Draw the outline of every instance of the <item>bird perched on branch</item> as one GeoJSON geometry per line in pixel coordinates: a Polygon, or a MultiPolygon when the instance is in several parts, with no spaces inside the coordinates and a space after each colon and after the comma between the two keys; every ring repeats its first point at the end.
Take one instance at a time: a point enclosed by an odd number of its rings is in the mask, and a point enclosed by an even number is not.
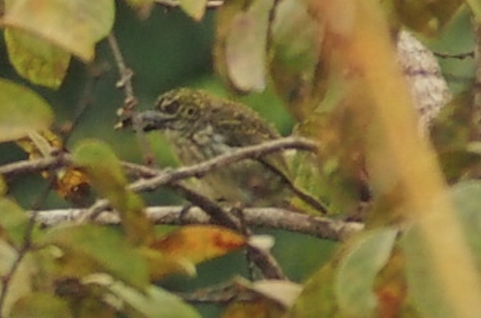
{"type": "MultiPolygon", "coordinates": [[[[139,113],[137,117],[144,131],[160,130],[167,137],[182,164],[191,165],[231,152],[242,147],[259,144],[279,137],[278,133],[263,119],[255,112],[245,105],[211,95],[202,91],[182,88],[170,91],[162,95],[157,99],[154,109],[139,113]]],[[[211,198],[236,203],[240,203],[250,206],[278,206],[286,202],[286,186],[284,181],[287,176],[287,166],[282,153],[278,152],[273,154],[241,161],[216,169],[206,174],[202,179],[202,192],[211,198]]]]}

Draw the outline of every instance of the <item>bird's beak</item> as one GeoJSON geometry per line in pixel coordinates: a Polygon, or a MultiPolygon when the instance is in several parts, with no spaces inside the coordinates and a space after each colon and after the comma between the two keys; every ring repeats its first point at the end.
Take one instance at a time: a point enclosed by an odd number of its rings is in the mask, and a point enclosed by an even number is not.
{"type": "Polygon", "coordinates": [[[151,110],[148,110],[138,113],[135,118],[141,129],[146,132],[161,129],[165,129],[165,124],[170,120],[167,118],[160,112],[151,110]]]}

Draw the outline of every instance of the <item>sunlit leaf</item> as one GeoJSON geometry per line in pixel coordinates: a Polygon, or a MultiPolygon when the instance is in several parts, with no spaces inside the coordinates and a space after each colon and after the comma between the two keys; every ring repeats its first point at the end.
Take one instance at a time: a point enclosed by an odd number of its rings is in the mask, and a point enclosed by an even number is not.
{"type": "Polygon", "coordinates": [[[252,2],[241,0],[239,1],[233,1],[223,6],[219,12],[217,27],[217,37],[214,51],[214,55],[216,59],[216,66],[220,74],[226,78],[235,88],[241,91],[263,91],[266,85],[267,49],[267,41],[269,21],[270,14],[274,1],[270,0],[262,1],[257,0],[252,2]]]}
{"type": "Polygon", "coordinates": [[[138,195],[126,189],[127,181],[122,169],[119,161],[108,145],[97,141],[84,141],[76,147],[73,154],[75,163],[81,167],[87,174],[93,186],[101,195],[109,200],[111,205],[119,212],[126,235],[134,244],[143,244],[149,241],[153,238],[153,230],[152,225],[145,215],[143,202],[138,195]]]}
{"type": "Polygon", "coordinates": [[[350,251],[342,260],[339,266],[338,273],[335,284],[335,290],[339,303],[340,309],[349,316],[354,315],[357,317],[373,317],[377,306],[377,301],[373,289],[374,283],[376,276],[389,259],[397,233],[395,229],[381,229],[366,233],[363,237],[359,238],[355,245],[352,246],[350,251]]]}
{"type": "Polygon", "coordinates": [[[66,74],[70,61],[70,54],[46,41],[44,39],[21,30],[6,28],[4,34],[9,58],[12,64],[20,75],[35,84],[41,85],[56,89],[60,86],[66,74]]]}
{"type": "Polygon", "coordinates": [[[49,105],[43,98],[27,88],[16,84],[7,80],[0,79],[0,142],[9,141],[21,138],[27,135],[31,130],[41,130],[47,128],[52,121],[53,115],[49,105]]]}
{"type": "Polygon", "coordinates": [[[126,308],[123,311],[131,312],[132,311],[146,318],[202,318],[192,307],[185,303],[178,297],[158,287],[150,286],[145,293],[141,293],[124,285],[117,283],[105,286],[116,296],[123,300],[126,308]]]}
{"type": "Polygon", "coordinates": [[[114,20],[115,8],[113,0],[82,1],[70,0],[54,0],[48,1],[26,0],[6,0],[6,5],[5,14],[2,19],[4,24],[14,29],[19,29],[33,33],[77,56],[85,61],[91,61],[94,56],[94,44],[105,37],[111,30],[114,20]]]}
{"type": "Polygon", "coordinates": [[[65,262],[63,270],[70,271],[70,275],[102,272],[109,273],[115,278],[121,280],[130,285],[138,288],[142,288],[146,286],[148,282],[148,276],[147,265],[139,252],[118,233],[115,229],[91,225],[82,225],[80,226],[66,226],[51,229],[43,238],[42,243],[55,245],[61,248],[65,252],[64,259],[59,260],[65,262]],[[72,267],[69,269],[66,264],[72,267]]]}
{"type": "Polygon", "coordinates": [[[201,20],[204,15],[207,3],[207,0],[179,0],[180,7],[190,16],[194,19],[198,21],[201,20]]]}
{"type": "MultiPolygon", "coordinates": [[[[409,289],[409,293],[416,307],[423,316],[444,318],[455,316],[453,309],[449,304],[447,291],[442,288],[437,273],[437,269],[440,264],[436,264],[431,256],[430,250],[425,241],[419,225],[415,223],[405,234],[402,240],[402,244],[406,257],[406,271],[409,289]]],[[[471,181],[457,184],[451,189],[450,193],[457,210],[456,216],[462,227],[462,232],[465,236],[467,244],[472,252],[479,273],[481,269],[481,246],[479,238],[479,234],[481,231],[481,199],[481,183],[478,181],[471,181]]],[[[452,260],[454,263],[454,269],[457,260],[452,260]]],[[[456,270],[451,274],[456,276],[456,270]]],[[[430,222],[427,218],[424,222],[430,222]]]]}
{"type": "Polygon", "coordinates": [[[73,317],[68,305],[67,301],[58,297],[45,293],[32,293],[16,302],[12,309],[11,313],[9,317],[14,318],[29,318],[33,317],[40,318],[68,318],[73,317]]]}
{"type": "Polygon", "coordinates": [[[6,232],[8,240],[16,247],[20,247],[24,243],[29,221],[29,219],[25,211],[24,211],[16,204],[10,200],[6,198],[0,198],[0,229],[6,232]]]}
{"type": "Polygon", "coordinates": [[[224,255],[245,245],[246,242],[244,237],[228,229],[215,226],[187,226],[179,229],[154,242],[150,247],[172,257],[184,258],[194,263],[199,263],[217,257],[224,255]]]}

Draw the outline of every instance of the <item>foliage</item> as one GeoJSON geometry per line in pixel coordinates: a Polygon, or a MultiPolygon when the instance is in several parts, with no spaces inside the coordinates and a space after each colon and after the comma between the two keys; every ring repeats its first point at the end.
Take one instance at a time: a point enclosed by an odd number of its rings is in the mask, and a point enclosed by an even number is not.
{"type": "MultiPolygon", "coordinates": [[[[182,178],[182,166],[174,176],[151,165],[154,160],[142,131],[136,133],[147,165],[125,164],[105,141],[84,138],[70,149],[62,132],[76,130],[77,117],[70,127],[54,130],[59,111],[42,96],[60,90],[75,66],[83,65],[92,78],[101,77],[102,58],[95,51],[106,42],[111,49],[125,99],[118,112],[123,123],[133,119],[138,101],[133,88],[131,71],[122,55],[124,42],[120,48],[112,31],[117,16],[114,0],[78,1],[3,0],[0,20],[9,62],[21,79],[13,80],[0,71],[0,143],[16,143],[30,158],[0,180],[0,317],[113,317],[119,314],[126,317],[201,317],[199,310],[187,302],[229,303],[221,317],[478,317],[481,311],[481,254],[479,241],[481,200],[479,126],[481,96],[471,81],[463,86],[466,91],[451,98],[446,88],[442,113],[426,113],[412,88],[417,76],[445,80],[436,67],[432,73],[413,74],[403,64],[394,44],[400,33],[407,30],[427,44],[440,40],[457,19],[473,19],[471,35],[479,29],[481,11],[477,1],[448,0],[444,1],[350,0],[324,1],[281,0],[181,1],[126,0],[127,4],[136,12],[139,24],[158,18],[156,8],[177,7],[197,24],[204,20],[210,9],[215,10],[215,38],[212,48],[214,70],[226,86],[236,93],[253,94],[266,91],[282,103],[295,121],[295,133],[316,141],[316,151],[297,151],[290,160],[294,180],[288,181],[327,205],[330,212],[321,219],[346,225],[348,219],[362,222],[365,230],[340,242],[336,253],[324,264],[316,264],[316,272],[303,284],[284,279],[270,252],[271,238],[252,235],[248,219],[242,216],[242,204],[227,207],[191,192],[182,178]],[[9,191],[12,176],[40,171],[45,183],[71,206],[89,207],[78,220],[51,227],[39,227],[37,207],[28,212],[9,191]],[[174,276],[194,277],[206,262],[244,249],[264,279],[256,280],[257,271],[250,272],[252,281],[236,278],[225,288],[178,295],[167,285],[174,276]],[[139,192],[165,186],[175,191],[208,213],[210,225],[183,225],[165,233],[147,215],[148,198],[139,192]],[[115,210],[119,226],[106,226],[98,214],[107,208],[115,210]],[[240,213],[222,214],[229,208],[240,213]],[[86,194],[93,191],[96,203],[86,194]]],[[[289,207],[314,216],[321,214],[294,197],[289,207]]],[[[176,224],[187,223],[190,206],[185,205],[176,224]]],[[[481,70],[476,60],[472,65],[478,82],[481,70]]],[[[294,263],[301,251],[288,256],[294,263]]],[[[417,59],[422,52],[415,51],[412,58],[417,59]]],[[[188,176],[202,177],[205,171],[188,176]]],[[[326,252],[312,249],[311,254],[326,252]]],[[[160,147],[163,157],[168,150],[160,147]]]]}

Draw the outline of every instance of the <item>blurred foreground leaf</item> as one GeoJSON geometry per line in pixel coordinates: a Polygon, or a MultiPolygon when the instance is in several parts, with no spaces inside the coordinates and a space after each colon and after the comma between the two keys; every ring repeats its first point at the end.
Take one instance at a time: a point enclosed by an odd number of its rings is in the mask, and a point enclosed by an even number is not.
{"type": "Polygon", "coordinates": [[[90,225],[81,225],[77,226],[65,226],[51,229],[42,239],[42,244],[52,244],[61,248],[65,253],[59,261],[62,265],[61,269],[65,276],[71,276],[81,278],[85,275],[93,273],[105,272],[111,275],[116,279],[123,281],[131,286],[141,289],[147,286],[149,279],[146,262],[138,251],[119,233],[114,229],[105,227],[90,225]]]}
{"type": "Polygon", "coordinates": [[[11,242],[15,247],[20,248],[24,244],[28,226],[29,219],[25,211],[24,211],[16,204],[10,200],[6,198],[0,198],[0,230],[1,236],[6,236],[7,240],[11,242]]]}
{"type": "Polygon", "coordinates": [[[229,305],[221,317],[222,318],[261,318],[282,317],[285,311],[280,305],[273,301],[265,298],[262,298],[247,302],[235,302],[229,305]]]}
{"type": "Polygon", "coordinates": [[[92,60],[94,56],[94,47],[95,43],[107,36],[113,26],[115,11],[114,0],[81,1],[73,0],[52,0],[48,1],[26,0],[5,0],[5,14],[2,18],[2,22],[6,25],[14,29],[18,29],[32,33],[74,54],[83,60],[88,62],[92,60]]]}
{"type": "MultiPolygon", "coordinates": [[[[431,254],[420,229],[420,225],[414,224],[405,234],[402,240],[402,246],[405,252],[406,260],[406,271],[410,295],[412,298],[416,307],[423,316],[430,317],[437,317],[441,318],[454,317],[453,308],[448,305],[450,304],[446,299],[448,295],[445,290],[441,288],[440,282],[437,273],[437,268],[441,266],[450,266],[453,271],[453,275],[456,275],[457,260],[452,258],[452,264],[440,264],[434,263],[431,254]]],[[[466,242],[477,267],[478,272],[481,272],[481,245],[479,239],[479,235],[481,228],[481,182],[477,181],[458,183],[450,191],[451,196],[457,209],[456,215],[462,227],[466,242]]],[[[421,222],[431,222],[427,218],[421,222]]],[[[430,226],[437,226],[433,222],[430,226]]],[[[466,282],[469,283],[479,283],[477,282],[466,282]]]]}
{"type": "Polygon", "coordinates": [[[11,315],[8,317],[15,318],[29,318],[33,317],[40,318],[69,318],[73,317],[66,301],[58,297],[45,293],[32,293],[16,302],[12,309],[11,315]]]}
{"type": "Polygon", "coordinates": [[[128,314],[132,312],[132,316],[136,317],[139,315],[146,318],[201,318],[201,316],[189,305],[185,303],[178,297],[160,288],[151,285],[146,291],[145,293],[141,293],[120,283],[114,283],[106,287],[113,293],[113,294],[124,301],[124,307],[121,311],[128,314]]]}
{"type": "Polygon", "coordinates": [[[84,141],[74,149],[74,161],[88,176],[94,188],[104,197],[108,199],[113,208],[119,212],[123,228],[128,239],[135,244],[146,244],[154,239],[153,228],[151,223],[147,218],[145,214],[143,201],[138,195],[127,189],[127,181],[119,161],[109,146],[101,142],[95,141],[84,141]]]}
{"type": "Polygon", "coordinates": [[[20,30],[10,28],[6,28],[4,34],[9,58],[12,64],[20,75],[35,84],[45,86],[56,89],[60,86],[66,74],[70,61],[71,55],[65,51],[55,46],[44,39],[30,33],[20,30]]]}
{"type": "Polygon", "coordinates": [[[31,131],[46,129],[51,123],[53,119],[53,115],[49,105],[45,100],[34,92],[25,87],[16,84],[7,80],[0,79],[0,142],[10,141],[24,137],[31,131]]]}
{"type": "Polygon", "coordinates": [[[338,272],[335,283],[335,290],[341,311],[347,316],[366,317],[373,317],[377,307],[377,303],[376,296],[373,291],[374,283],[377,275],[385,265],[391,254],[398,231],[393,229],[386,228],[365,233],[359,238],[354,245],[350,247],[350,251],[344,256],[339,265],[338,272]]]}

